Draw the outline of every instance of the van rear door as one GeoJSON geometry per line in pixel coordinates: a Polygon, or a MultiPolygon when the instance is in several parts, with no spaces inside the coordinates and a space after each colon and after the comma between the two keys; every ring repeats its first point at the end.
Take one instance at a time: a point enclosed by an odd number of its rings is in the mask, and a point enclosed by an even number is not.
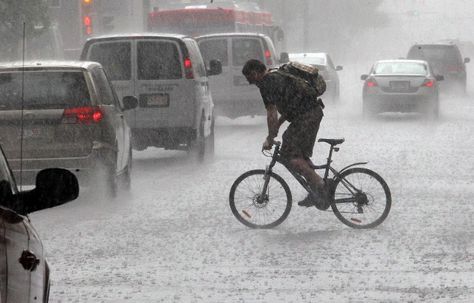
{"type": "Polygon", "coordinates": [[[231,94],[245,100],[255,100],[255,103],[261,99],[257,86],[250,86],[247,80],[242,74],[242,69],[246,62],[251,59],[257,59],[264,63],[269,67],[264,55],[265,50],[262,39],[259,37],[247,37],[243,36],[241,37],[233,37],[231,40],[231,51],[232,55],[231,62],[232,67],[231,71],[232,75],[232,79],[231,94]]]}
{"type": "MultiPolygon", "coordinates": [[[[133,78],[132,59],[133,52],[132,41],[128,40],[114,40],[112,41],[97,41],[89,42],[89,46],[87,47],[85,57],[81,58],[84,60],[99,62],[103,66],[106,73],[114,88],[119,100],[122,100],[124,96],[136,96],[133,78]]],[[[131,114],[128,123],[133,126],[135,123],[133,114],[131,114]]]]}
{"type": "Polygon", "coordinates": [[[229,93],[229,89],[232,85],[232,72],[229,63],[229,39],[224,37],[219,38],[211,38],[199,40],[198,43],[205,65],[208,66],[211,60],[219,60],[222,65],[222,74],[209,78],[209,85],[211,90],[214,103],[219,107],[221,103],[225,100],[229,93]]]}
{"type": "Polygon", "coordinates": [[[152,129],[178,127],[188,127],[193,125],[194,121],[194,110],[189,110],[194,107],[195,102],[194,97],[195,82],[192,70],[192,63],[190,58],[184,52],[184,43],[173,39],[163,39],[149,39],[137,40],[136,49],[136,91],[139,101],[139,106],[137,109],[137,116],[141,118],[137,122],[136,128],[152,129]],[[186,73],[183,73],[186,64],[188,65],[186,73]]]}

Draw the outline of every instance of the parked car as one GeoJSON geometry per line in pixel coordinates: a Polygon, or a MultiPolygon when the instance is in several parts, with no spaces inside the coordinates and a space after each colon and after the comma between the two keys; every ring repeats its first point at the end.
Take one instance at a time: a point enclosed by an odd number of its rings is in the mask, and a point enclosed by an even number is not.
{"type": "Polygon", "coordinates": [[[79,193],[79,186],[76,177],[69,171],[62,169],[46,169],[39,172],[36,178],[35,188],[27,191],[19,191],[2,149],[0,148],[0,274],[0,302],[9,303],[19,303],[48,302],[50,283],[50,270],[43,249],[43,245],[27,214],[36,211],[57,206],[76,199],[79,193]]]}
{"type": "Polygon", "coordinates": [[[197,41],[205,62],[215,59],[219,60],[222,65],[222,75],[210,79],[210,86],[216,106],[216,110],[217,114],[233,118],[249,115],[261,115],[266,114],[258,88],[254,86],[250,86],[246,79],[242,74],[243,65],[250,59],[258,59],[265,63],[268,67],[274,67],[279,63],[272,40],[266,35],[254,33],[221,33],[219,34],[212,34],[195,37],[197,41]]]}
{"type": "Polygon", "coordinates": [[[100,63],[75,61],[68,62],[52,61],[48,62],[13,63],[0,66],[0,142],[3,146],[8,159],[18,180],[23,184],[32,184],[35,176],[40,170],[49,167],[62,167],[75,173],[83,184],[101,181],[99,176],[104,176],[108,193],[112,196],[116,195],[118,181],[126,188],[130,188],[132,151],[130,141],[130,129],[124,118],[124,111],[136,108],[137,100],[133,97],[124,97],[122,101],[118,99],[100,63]]]}
{"type": "Polygon", "coordinates": [[[335,66],[329,54],[322,52],[317,53],[289,53],[289,61],[296,61],[305,64],[312,65],[318,68],[320,72],[320,75],[324,78],[327,87],[326,92],[322,95],[322,99],[325,100],[329,99],[333,103],[339,101],[340,93],[340,84],[339,77],[337,71],[340,71],[344,68],[341,66],[335,66]]]}
{"type": "Polygon", "coordinates": [[[207,150],[212,154],[214,143],[214,104],[209,89],[208,76],[216,75],[221,72],[220,63],[216,61],[211,62],[207,70],[196,42],[191,38],[181,35],[151,34],[116,35],[102,36],[89,39],[85,44],[82,51],[81,59],[100,62],[108,72],[116,91],[119,96],[136,95],[140,103],[136,109],[127,113],[126,118],[132,130],[133,147],[138,150],[143,150],[149,146],[162,147],[166,149],[183,150],[197,150],[200,159],[202,159],[207,150]]]}
{"type": "Polygon", "coordinates": [[[450,42],[441,42],[434,44],[416,44],[411,47],[407,55],[407,59],[413,59],[424,60],[428,62],[433,70],[434,73],[438,75],[443,75],[446,81],[442,86],[442,89],[446,89],[446,91],[454,90],[455,92],[459,92],[463,94],[466,92],[466,68],[465,64],[470,62],[470,57],[463,58],[457,45],[450,42]]]}
{"type": "Polygon", "coordinates": [[[435,75],[426,61],[418,60],[399,60],[385,60],[377,61],[372,67],[369,73],[361,76],[361,79],[365,81],[363,87],[363,112],[364,116],[372,116],[381,112],[411,112],[415,111],[425,113],[433,117],[439,117],[438,81],[443,80],[443,76],[439,76],[435,75]]]}

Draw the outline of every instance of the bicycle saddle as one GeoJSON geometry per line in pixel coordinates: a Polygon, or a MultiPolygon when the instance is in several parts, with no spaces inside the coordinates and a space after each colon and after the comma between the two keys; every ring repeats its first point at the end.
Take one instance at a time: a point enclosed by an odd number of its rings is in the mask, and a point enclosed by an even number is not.
{"type": "Polygon", "coordinates": [[[344,138],[340,139],[330,139],[322,138],[317,141],[319,142],[324,142],[330,144],[332,146],[340,144],[344,142],[345,140],[344,138]]]}

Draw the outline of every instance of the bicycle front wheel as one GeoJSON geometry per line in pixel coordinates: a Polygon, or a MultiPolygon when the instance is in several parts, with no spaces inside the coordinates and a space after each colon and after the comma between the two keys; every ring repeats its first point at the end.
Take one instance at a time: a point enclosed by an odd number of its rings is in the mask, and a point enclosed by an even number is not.
{"type": "Polygon", "coordinates": [[[272,172],[267,177],[264,170],[252,170],[243,174],[235,180],[231,188],[229,198],[230,207],[234,215],[240,222],[249,227],[254,228],[271,228],[276,226],[283,222],[290,213],[292,202],[292,198],[289,186],[280,176],[272,172]],[[269,178],[267,187],[264,193],[263,188],[265,182],[265,178],[269,178]]]}
{"type": "Polygon", "coordinates": [[[383,178],[373,171],[365,168],[358,167],[349,169],[343,172],[335,182],[334,187],[334,203],[331,204],[332,209],[339,220],[350,227],[359,229],[372,228],[382,223],[387,217],[391,207],[391,193],[389,188],[383,178]]]}

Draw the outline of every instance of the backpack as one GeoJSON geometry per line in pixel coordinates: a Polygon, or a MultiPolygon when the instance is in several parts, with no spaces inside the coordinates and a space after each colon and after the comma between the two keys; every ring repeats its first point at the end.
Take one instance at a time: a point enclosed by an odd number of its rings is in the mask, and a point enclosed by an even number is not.
{"type": "Polygon", "coordinates": [[[323,78],[319,73],[318,68],[308,65],[303,64],[296,62],[290,62],[279,66],[278,70],[282,72],[287,73],[292,75],[303,79],[315,90],[318,97],[322,95],[326,90],[326,83],[323,78]]]}

